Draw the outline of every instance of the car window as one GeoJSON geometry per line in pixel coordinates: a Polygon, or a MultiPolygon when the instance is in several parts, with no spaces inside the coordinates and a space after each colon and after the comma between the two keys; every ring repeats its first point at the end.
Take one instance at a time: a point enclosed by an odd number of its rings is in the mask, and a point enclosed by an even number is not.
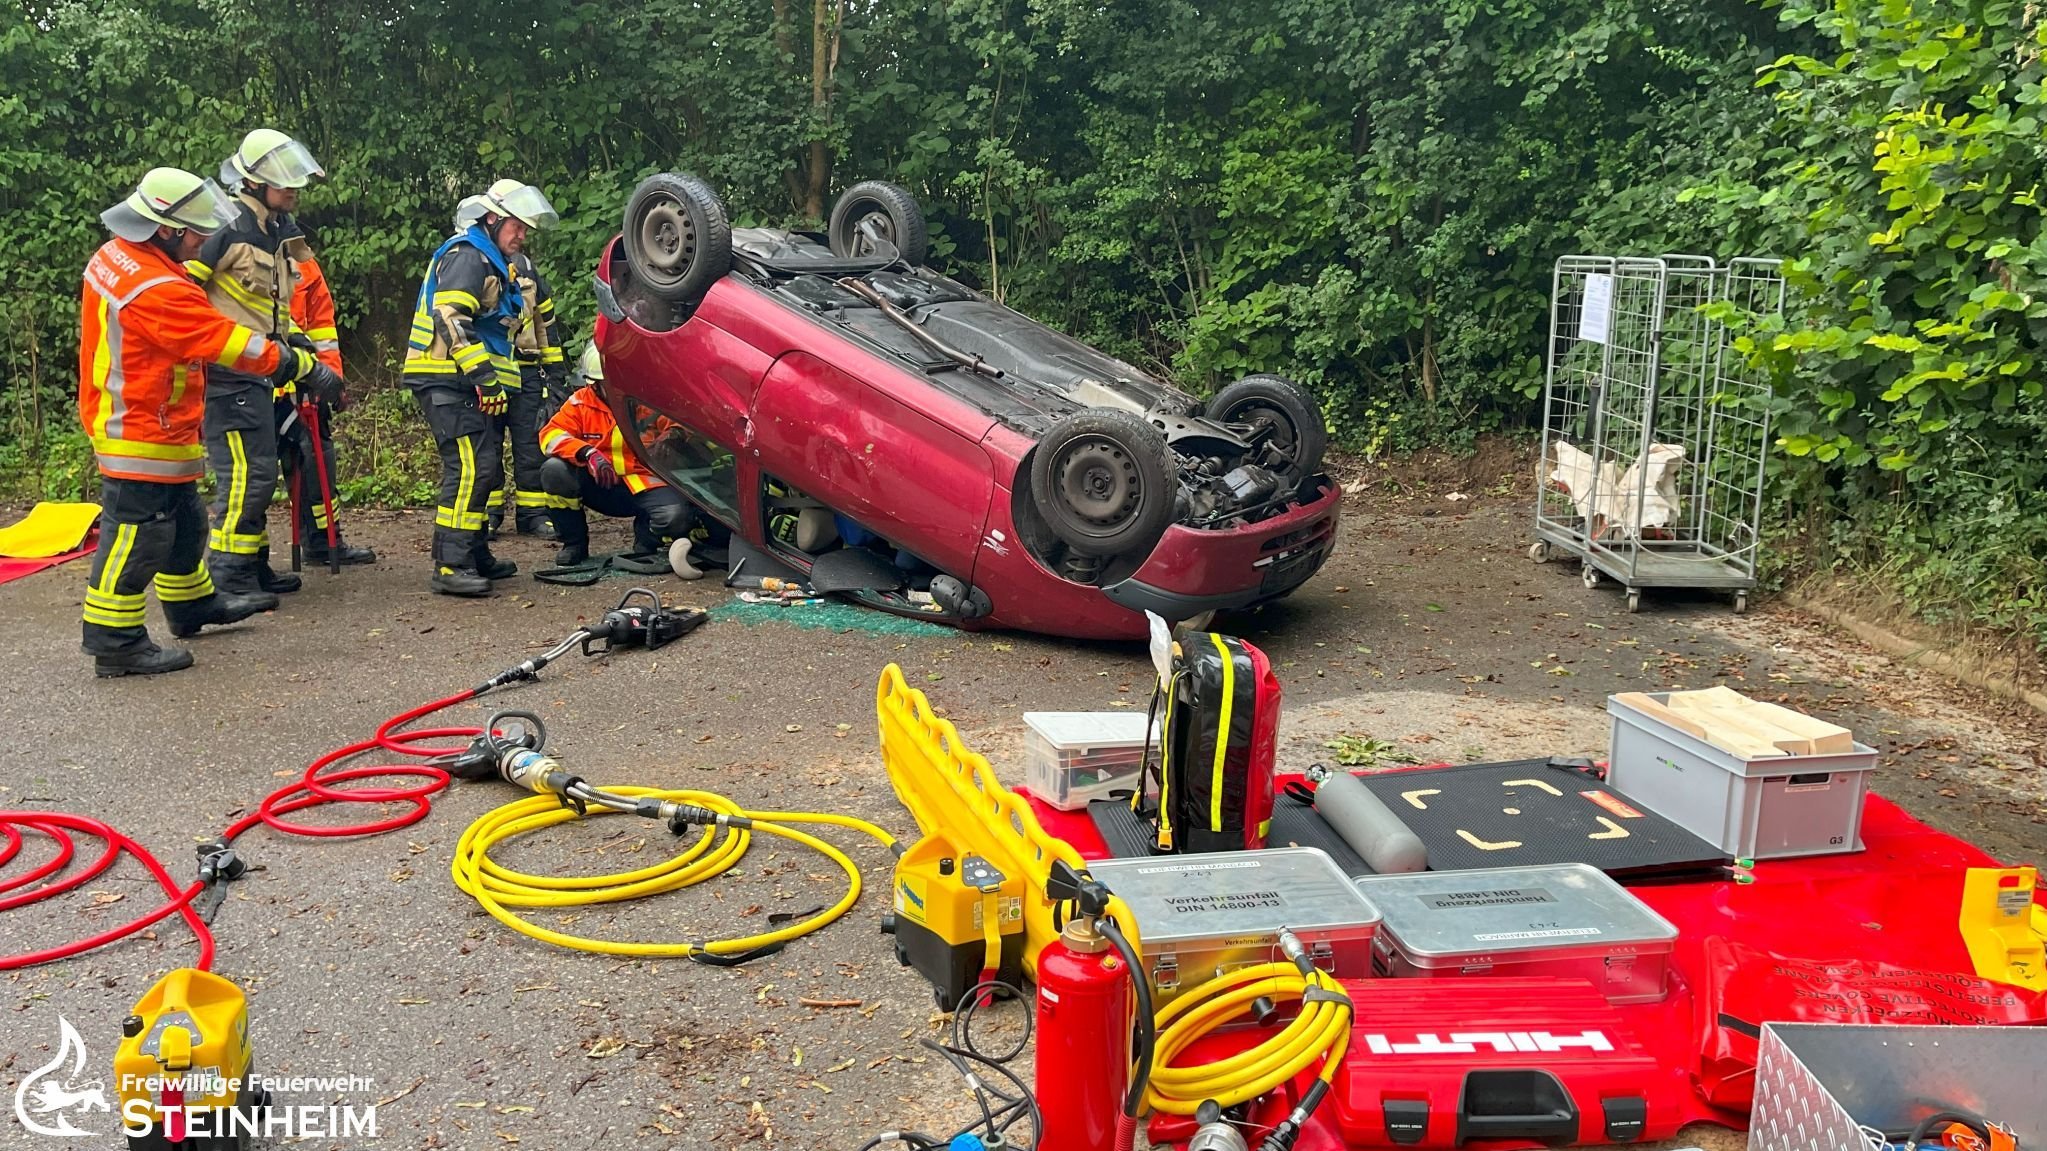
{"type": "Polygon", "coordinates": [[[731,451],[687,428],[635,397],[627,396],[623,398],[630,417],[625,424],[641,459],[653,470],[690,499],[732,527],[738,524],[738,484],[735,458],[731,451]]]}

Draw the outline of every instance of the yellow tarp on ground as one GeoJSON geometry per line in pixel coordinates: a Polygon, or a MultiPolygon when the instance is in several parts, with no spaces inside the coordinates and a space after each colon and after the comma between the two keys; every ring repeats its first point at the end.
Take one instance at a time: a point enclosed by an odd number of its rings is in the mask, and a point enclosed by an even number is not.
{"type": "Polygon", "coordinates": [[[27,516],[18,522],[0,529],[0,557],[30,559],[51,557],[75,550],[80,546],[101,512],[96,503],[65,503],[43,502],[36,505],[27,516]]]}

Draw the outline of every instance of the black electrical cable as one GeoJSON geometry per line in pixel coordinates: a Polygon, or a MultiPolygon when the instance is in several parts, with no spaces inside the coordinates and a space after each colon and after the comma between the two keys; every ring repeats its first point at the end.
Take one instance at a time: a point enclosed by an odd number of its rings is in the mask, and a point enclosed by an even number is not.
{"type": "Polygon", "coordinates": [[[1987,1122],[1982,1118],[1969,1113],[1950,1110],[1941,1110],[1928,1115],[1913,1128],[1907,1140],[1908,1147],[1918,1148],[1937,1126],[1947,1123],[1958,1123],[1970,1129],[1981,1138],[1986,1149],[1993,1141],[1987,1122]]]}
{"type": "Polygon", "coordinates": [[[1138,1117],[1141,1102],[1151,1073],[1156,1039],[1154,1008],[1149,985],[1139,956],[1112,919],[1105,917],[1100,920],[1101,930],[1122,957],[1136,997],[1134,1050],[1136,1054],[1135,1066],[1123,1106],[1125,1117],[1138,1117]]]}
{"type": "Polygon", "coordinates": [[[1019,1056],[1029,1044],[1035,1028],[1035,1012],[1030,1010],[1024,1011],[1022,1034],[1011,1049],[999,1055],[990,1055],[982,1051],[972,1040],[972,1020],[985,1003],[992,1003],[1004,996],[1024,1002],[1024,992],[1016,986],[1001,980],[987,980],[969,989],[956,1006],[952,1023],[952,1046],[984,1055],[997,1064],[1006,1064],[1019,1056]]]}
{"type": "Polygon", "coordinates": [[[912,1151],[944,1151],[959,1137],[983,1131],[1006,1147],[1035,1151],[1041,1145],[1043,1117],[1031,1087],[1006,1065],[1022,1054],[1032,1036],[1036,1020],[1022,988],[998,979],[976,984],[965,993],[954,1012],[950,1044],[922,1039],[920,1045],[939,1055],[966,1079],[974,1092],[981,1119],[962,1128],[943,1140],[914,1131],[887,1131],[868,1140],[857,1151],[872,1151],[895,1142],[912,1151]],[[993,1056],[980,1050],[973,1041],[973,1021],[986,1002],[1008,999],[1025,1005],[1023,1035],[1011,1048],[993,1056]],[[1027,1118],[1032,1131],[1029,1143],[1017,1144],[1009,1140],[1009,1131],[1027,1118]],[[1009,1084],[1015,1093],[1006,1092],[976,1072],[977,1064],[1009,1084]],[[1000,1105],[991,1107],[990,1096],[1000,1105]]]}

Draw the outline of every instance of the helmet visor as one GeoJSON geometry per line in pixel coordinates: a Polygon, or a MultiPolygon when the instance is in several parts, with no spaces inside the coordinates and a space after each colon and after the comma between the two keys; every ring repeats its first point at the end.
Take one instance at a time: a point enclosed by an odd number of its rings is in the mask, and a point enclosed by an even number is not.
{"type": "Polygon", "coordinates": [[[278,188],[294,189],[303,187],[313,179],[324,176],[324,170],[305,147],[296,140],[287,140],[263,155],[249,166],[249,178],[254,182],[278,188]]]}
{"type": "Polygon", "coordinates": [[[210,235],[233,222],[236,213],[233,203],[219,184],[212,180],[203,180],[180,198],[167,203],[150,197],[145,213],[173,227],[210,235]]]}
{"type": "Polygon", "coordinates": [[[532,228],[543,229],[551,228],[559,222],[560,216],[543,192],[531,185],[523,185],[495,199],[496,203],[505,213],[517,218],[532,228]]]}
{"type": "Polygon", "coordinates": [[[454,227],[456,232],[463,232],[492,212],[492,205],[485,196],[468,196],[459,203],[454,216],[454,227]]]}

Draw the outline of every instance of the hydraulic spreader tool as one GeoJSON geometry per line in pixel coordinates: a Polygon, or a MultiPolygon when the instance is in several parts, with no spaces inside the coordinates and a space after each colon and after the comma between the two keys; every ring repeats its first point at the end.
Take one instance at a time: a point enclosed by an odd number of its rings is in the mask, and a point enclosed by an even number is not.
{"type": "MultiPolygon", "coordinates": [[[[790,824],[833,826],[860,832],[893,849],[894,839],[874,824],[837,814],[749,810],[715,792],[595,785],[568,768],[547,748],[547,728],[531,710],[499,710],[481,727],[412,728],[426,717],[526,680],[573,651],[589,657],[663,646],[688,634],[708,618],[702,610],[666,606],[650,589],[634,588],[596,621],[475,686],[392,717],[367,738],[314,759],[297,780],[265,797],[254,810],[199,846],[197,876],[182,885],[146,847],[100,819],[51,811],[0,811],[0,869],[39,838],[50,857],[17,877],[0,876],[0,914],[76,892],[127,855],[147,869],[165,894],[164,904],[124,925],[61,945],[0,957],[0,971],[69,959],[134,935],[176,915],[197,935],[199,950],[193,966],[172,971],[144,994],[125,1023],[115,1066],[122,1084],[121,1114],[155,1116],[145,1129],[127,1128],[131,1148],[181,1147],[195,1117],[264,1108],[268,1101],[245,1087],[253,1061],[243,992],[211,969],[216,949],[210,924],[229,885],[250,869],[236,842],[259,825],[288,834],[330,838],[376,835],[424,820],[434,797],[454,780],[499,779],[534,793],[476,819],[462,836],[451,869],[455,882],[501,922],[532,938],[580,950],[632,956],[670,956],[727,967],[759,958],[838,919],[858,900],[860,869],[842,849],[790,824]],[[769,930],[745,936],[639,943],[586,939],[543,928],[520,917],[519,910],[620,902],[708,881],[737,866],[757,832],[800,844],[826,856],[846,875],[846,892],[827,907],[768,918],[769,930]],[[693,841],[660,863],[617,875],[564,878],[525,874],[496,864],[489,852],[512,838],[560,824],[611,813],[653,819],[693,841]],[[304,823],[299,814],[328,805],[398,806],[396,813],[353,824],[304,823]],[[348,766],[345,761],[382,751],[409,761],[348,766]]],[[[244,1147],[246,1136],[217,1145],[244,1147]]]]}

